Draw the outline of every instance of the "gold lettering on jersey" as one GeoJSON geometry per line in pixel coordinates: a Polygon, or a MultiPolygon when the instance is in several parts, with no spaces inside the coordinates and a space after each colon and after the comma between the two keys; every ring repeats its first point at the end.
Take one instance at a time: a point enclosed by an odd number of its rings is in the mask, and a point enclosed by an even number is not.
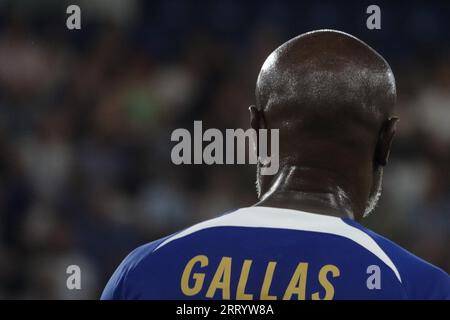
{"type": "Polygon", "coordinates": [[[208,264],[208,257],[204,255],[198,255],[194,257],[187,263],[182,275],[181,282],[181,289],[184,295],[188,296],[192,296],[198,294],[201,290],[203,286],[205,275],[204,273],[195,273],[191,276],[192,270],[195,264],[200,263],[200,267],[206,267],[208,264]],[[189,281],[191,278],[195,280],[193,287],[189,287],[189,281]]]}
{"type": "Polygon", "coordinates": [[[211,265],[210,261],[206,255],[197,255],[188,261],[183,271],[181,278],[181,290],[185,296],[192,296],[200,294],[204,290],[206,290],[205,297],[210,298],[218,297],[224,300],[234,299],[243,300],[252,300],[256,297],[262,300],[293,299],[306,300],[304,299],[323,300],[330,300],[334,298],[335,290],[332,279],[339,277],[342,274],[337,266],[330,264],[323,265],[317,275],[311,274],[309,262],[299,262],[295,267],[283,292],[278,296],[271,292],[272,285],[277,283],[277,261],[267,261],[263,280],[252,277],[252,268],[255,262],[249,258],[241,262],[232,264],[232,257],[222,257],[217,266],[211,265]],[[324,289],[320,292],[308,293],[308,281],[317,281],[319,285],[324,289]],[[260,282],[259,292],[248,292],[247,283],[252,280],[260,282]],[[232,265],[234,267],[233,272],[237,272],[239,276],[237,283],[233,288],[231,287],[232,265]],[[205,280],[207,274],[213,275],[209,284],[205,280]],[[193,272],[194,268],[202,271],[193,272]]]}
{"type": "Polygon", "coordinates": [[[332,277],[335,278],[340,276],[340,271],[335,265],[330,265],[330,264],[323,266],[319,272],[319,282],[324,289],[325,291],[325,296],[321,299],[318,292],[312,294],[312,300],[332,300],[334,296],[335,290],[334,292],[334,287],[330,282],[327,277],[327,274],[331,272],[332,277]]]}
{"type": "Polygon", "coordinates": [[[265,274],[261,290],[260,299],[261,300],[277,300],[277,297],[269,294],[270,288],[272,282],[274,271],[276,267],[277,262],[272,261],[268,263],[265,274]]]}
{"type": "Polygon", "coordinates": [[[210,298],[214,297],[215,292],[219,289],[222,290],[222,295],[221,300],[230,300],[231,265],[232,259],[229,257],[223,257],[221,260],[213,278],[206,294],[206,297],[210,298]]]}
{"type": "Polygon", "coordinates": [[[293,295],[297,295],[299,300],[306,300],[306,283],[307,279],[308,263],[301,262],[298,265],[291,279],[283,297],[283,300],[291,300],[293,295]]]}
{"type": "Polygon", "coordinates": [[[237,288],[236,297],[237,300],[253,300],[253,296],[254,295],[245,293],[246,286],[252,261],[253,260],[245,260],[243,264],[238,284],[237,288]]]}

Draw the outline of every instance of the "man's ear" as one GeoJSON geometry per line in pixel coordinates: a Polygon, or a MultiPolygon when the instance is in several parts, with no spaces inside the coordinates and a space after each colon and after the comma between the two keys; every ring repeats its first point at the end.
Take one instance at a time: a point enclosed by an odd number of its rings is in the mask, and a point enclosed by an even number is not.
{"type": "Polygon", "coordinates": [[[383,123],[378,139],[375,151],[375,163],[378,165],[384,166],[387,164],[394,135],[395,135],[397,122],[399,121],[399,117],[391,117],[383,123]]]}
{"type": "Polygon", "coordinates": [[[255,105],[251,105],[249,108],[250,114],[250,122],[251,128],[253,128],[256,132],[256,141],[254,141],[254,145],[253,146],[257,156],[259,155],[259,148],[258,133],[260,129],[267,129],[267,125],[264,116],[263,112],[256,107],[255,105]]]}
{"type": "Polygon", "coordinates": [[[250,114],[250,124],[253,129],[257,131],[260,129],[266,129],[267,127],[264,116],[262,111],[258,109],[255,105],[251,105],[249,108],[250,114]]]}

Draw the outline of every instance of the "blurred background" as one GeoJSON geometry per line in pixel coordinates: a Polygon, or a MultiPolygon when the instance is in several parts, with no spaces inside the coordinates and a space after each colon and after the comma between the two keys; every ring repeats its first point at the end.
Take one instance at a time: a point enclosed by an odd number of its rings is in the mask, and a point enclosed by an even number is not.
{"type": "Polygon", "coordinates": [[[319,28],[334,28],[356,35],[380,52],[390,63],[396,76],[399,96],[397,112],[401,120],[390,163],[385,172],[384,194],[376,211],[364,224],[445,270],[450,271],[450,35],[450,4],[445,2],[415,1],[238,1],[234,0],[186,1],[91,0],[81,1],[2,1],[0,9],[0,299],[97,299],[110,275],[127,253],[139,245],[223,212],[255,203],[255,168],[250,165],[220,166],[175,166],[170,162],[171,132],[180,127],[192,130],[194,120],[202,120],[205,128],[248,128],[247,107],[253,103],[255,82],[260,66],[270,52],[293,36],[319,28]],[[66,267],[71,264],[80,265],[82,272],[82,290],[66,290],[66,267]],[[366,7],[375,3],[381,7],[382,30],[366,29],[366,7]],[[81,30],[68,30],[66,8],[71,3],[81,7],[81,30]]]}

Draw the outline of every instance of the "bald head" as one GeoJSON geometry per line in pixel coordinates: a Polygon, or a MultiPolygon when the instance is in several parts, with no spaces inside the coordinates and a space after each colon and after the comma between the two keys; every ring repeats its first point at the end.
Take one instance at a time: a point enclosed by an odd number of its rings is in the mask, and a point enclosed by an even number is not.
{"type": "Polygon", "coordinates": [[[320,30],[307,33],[294,38],[277,48],[265,61],[257,80],[256,95],[257,106],[266,113],[271,121],[290,121],[290,125],[296,124],[306,127],[318,128],[314,120],[325,122],[331,125],[339,119],[370,127],[376,127],[380,122],[391,114],[395,102],[396,92],[394,76],[388,64],[380,55],[367,45],[353,36],[342,32],[329,30],[320,30]]]}
{"type": "MultiPolygon", "coordinates": [[[[271,53],[264,63],[258,77],[256,88],[256,106],[252,112],[252,126],[257,129],[263,127],[271,129],[280,129],[280,166],[290,166],[319,167],[343,175],[348,175],[349,165],[355,170],[354,175],[368,184],[373,184],[377,179],[373,176],[378,167],[386,164],[394,128],[395,121],[390,121],[396,98],[395,80],[390,66],[377,52],[360,40],[348,34],[332,30],[318,30],[301,35],[288,41],[271,53]],[[354,167],[357,162],[359,170],[354,167]]],[[[366,186],[367,197],[374,186],[366,186]]]]}

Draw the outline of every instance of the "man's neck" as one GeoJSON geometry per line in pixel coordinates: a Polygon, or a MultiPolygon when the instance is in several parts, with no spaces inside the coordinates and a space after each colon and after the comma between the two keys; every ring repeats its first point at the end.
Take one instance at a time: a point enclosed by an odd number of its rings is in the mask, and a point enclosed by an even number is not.
{"type": "Polygon", "coordinates": [[[255,206],[277,207],[311,212],[321,214],[355,219],[355,204],[351,201],[350,196],[345,190],[342,177],[331,171],[322,169],[292,166],[282,168],[269,189],[260,197],[260,201],[255,206]]]}

